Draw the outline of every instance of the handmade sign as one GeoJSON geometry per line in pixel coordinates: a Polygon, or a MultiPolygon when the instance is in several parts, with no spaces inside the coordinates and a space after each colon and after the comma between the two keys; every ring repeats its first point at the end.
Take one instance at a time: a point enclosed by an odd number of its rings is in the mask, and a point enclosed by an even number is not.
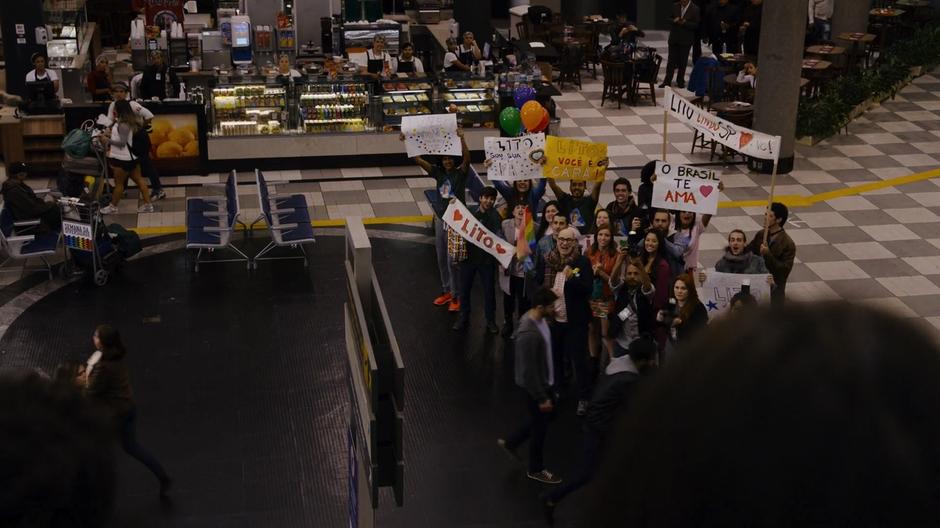
{"type": "Polygon", "coordinates": [[[521,180],[542,178],[542,166],[534,161],[529,157],[534,154],[544,153],[545,143],[545,136],[542,132],[541,133],[512,138],[487,137],[484,141],[485,154],[488,165],[488,179],[492,181],[497,180],[511,182],[521,180]]]}
{"type": "Polygon", "coordinates": [[[457,133],[457,127],[456,114],[433,114],[435,115],[407,116],[402,118],[401,130],[405,137],[406,150],[409,157],[427,154],[432,155],[441,155],[460,156],[462,152],[461,141],[457,133]]]}
{"type": "Polygon", "coordinates": [[[705,135],[705,141],[714,140],[745,155],[761,159],[778,160],[781,140],[780,136],[773,136],[739,126],[720,118],[693,104],[666,86],[664,96],[661,100],[665,110],[686,125],[695,129],[705,135]]]}
{"type": "Polygon", "coordinates": [[[767,281],[768,274],[737,274],[717,272],[711,270],[706,272],[706,280],[698,289],[699,299],[705,306],[710,319],[718,315],[724,314],[729,308],[732,297],[740,291],[743,284],[748,284],[752,295],[761,303],[769,301],[771,288],[767,281]]]}
{"type": "Polygon", "coordinates": [[[552,178],[558,180],[574,180],[603,181],[606,171],[607,143],[596,143],[563,138],[549,135],[546,139],[545,157],[546,161],[543,167],[543,175],[547,178],[552,178]]]}
{"type": "Polygon", "coordinates": [[[657,160],[655,171],[656,178],[653,189],[652,198],[652,205],[657,208],[661,208],[713,215],[717,213],[721,172],[709,168],[669,164],[657,160]]]}
{"type": "Polygon", "coordinates": [[[479,222],[467,208],[459,200],[452,200],[445,212],[443,219],[448,226],[469,242],[482,249],[496,258],[504,268],[508,267],[515,253],[514,246],[490,231],[479,222]]]}

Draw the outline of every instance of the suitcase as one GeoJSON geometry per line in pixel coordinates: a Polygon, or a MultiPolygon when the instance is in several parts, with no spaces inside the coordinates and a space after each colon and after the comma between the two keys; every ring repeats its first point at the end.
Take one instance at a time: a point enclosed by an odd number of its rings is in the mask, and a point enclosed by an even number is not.
{"type": "Polygon", "coordinates": [[[129,258],[142,251],[142,244],[138,234],[125,228],[118,223],[108,225],[108,231],[115,236],[114,241],[119,251],[125,259],[129,258]]]}

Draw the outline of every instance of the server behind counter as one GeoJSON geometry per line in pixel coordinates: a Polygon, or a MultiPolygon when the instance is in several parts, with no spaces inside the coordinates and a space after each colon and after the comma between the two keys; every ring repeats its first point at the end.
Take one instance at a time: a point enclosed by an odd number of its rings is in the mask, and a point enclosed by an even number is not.
{"type": "Polygon", "coordinates": [[[394,73],[399,74],[413,76],[419,75],[423,76],[425,72],[423,64],[421,60],[414,56],[414,46],[409,42],[401,44],[400,51],[400,55],[394,63],[394,73]]]}
{"type": "Polygon", "coordinates": [[[144,71],[140,83],[139,92],[141,99],[157,99],[162,100],[168,98],[175,98],[179,92],[180,83],[174,71],[165,63],[163,53],[160,51],[156,50],[151,53],[151,63],[144,71]]]}

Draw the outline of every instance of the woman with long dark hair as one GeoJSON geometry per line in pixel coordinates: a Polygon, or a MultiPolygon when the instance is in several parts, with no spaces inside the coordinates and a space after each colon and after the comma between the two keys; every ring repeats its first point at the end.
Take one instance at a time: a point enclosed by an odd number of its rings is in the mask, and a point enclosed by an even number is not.
{"type": "MultiPolygon", "coordinates": [[[[670,287],[672,280],[672,271],[665,255],[665,239],[662,232],[656,228],[646,234],[643,240],[642,250],[639,260],[655,288],[655,292],[652,301],[653,313],[657,313],[667,307],[670,294],[670,287]]],[[[664,349],[667,341],[668,333],[664,327],[658,327],[655,332],[655,336],[660,352],[664,349]]]]}
{"type": "MultiPolygon", "coordinates": [[[[589,351],[592,361],[597,361],[602,343],[608,359],[613,358],[613,346],[611,340],[607,338],[608,332],[608,316],[614,306],[614,295],[610,287],[610,279],[614,269],[618,267],[623,256],[617,251],[613,238],[613,228],[609,225],[597,227],[594,240],[587,253],[588,258],[591,263],[594,276],[593,288],[591,296],[590,304],[593,317],[590,324],[589,335],[589,351]]],[[[599,213],[596,218],[601,218],[599,213]]]]}
{"type": "MultiPolygon", "coordinates": [[[[144,126],[143,120],[133,109],[127,100],[115,101],[116,120],[107,136],[110,147],[108,154],[109,162],[115,181],[115,187],[112,197],[111,204],[101,209],[101,213],[106,214],[118,213],[118,204],[123,196],[124,191],[128,178],[133,179],[139,189],[140,199],[145,203],[138,208],[138,212],[153,212],[148,185],[142,175],[140,161],[143,155],[135,153],[134,142],[134,137],[144,126]]],[[[140,138],[140,143],[150,143],[140,138]]]]}
{"type": "Polygon", "coordinates": [[[670,338],[673,344],[678,344],[689,339],[707,324],[708,320],[707,310],[700,300],[691,274],[687,273],[677,276],[673,283],[672,297],[675,301],[675,311],[671,313],[662,309],[657,315],[657,321],[669,328],[670,338]]]}
{"type": "Polygon", "coordinates": [[[161,497],[167,494],[172,482],[163,467],[152,454],[139,444],[136,439],[136,421],[137,413],[127,367],[123,360],[127,353],[118,331],[109,324],[98,325],[94,333],[93,340],[96,350],[89,359],[84,374],[85,392],[88,398],[108,411],[114,419],[121,444],[125,452],[145,465],[159,480],[161,497]]]}

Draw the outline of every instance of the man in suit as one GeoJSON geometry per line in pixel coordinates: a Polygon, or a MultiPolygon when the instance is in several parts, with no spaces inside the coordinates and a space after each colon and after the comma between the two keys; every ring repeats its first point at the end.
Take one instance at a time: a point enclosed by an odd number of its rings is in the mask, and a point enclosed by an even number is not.
{"type": "Polygon", "coordinates": [[[685,71],[691,49],[696,37],[696,32],[700,23],[700,9],[689,0],[680,0],[673,5],[672,14],[672,25],[668,40],[668,58],[666,75],[660,87],[671,86],[674,75],[678,69],[677,85],[680,89],[685,87],[685,71]]]}

